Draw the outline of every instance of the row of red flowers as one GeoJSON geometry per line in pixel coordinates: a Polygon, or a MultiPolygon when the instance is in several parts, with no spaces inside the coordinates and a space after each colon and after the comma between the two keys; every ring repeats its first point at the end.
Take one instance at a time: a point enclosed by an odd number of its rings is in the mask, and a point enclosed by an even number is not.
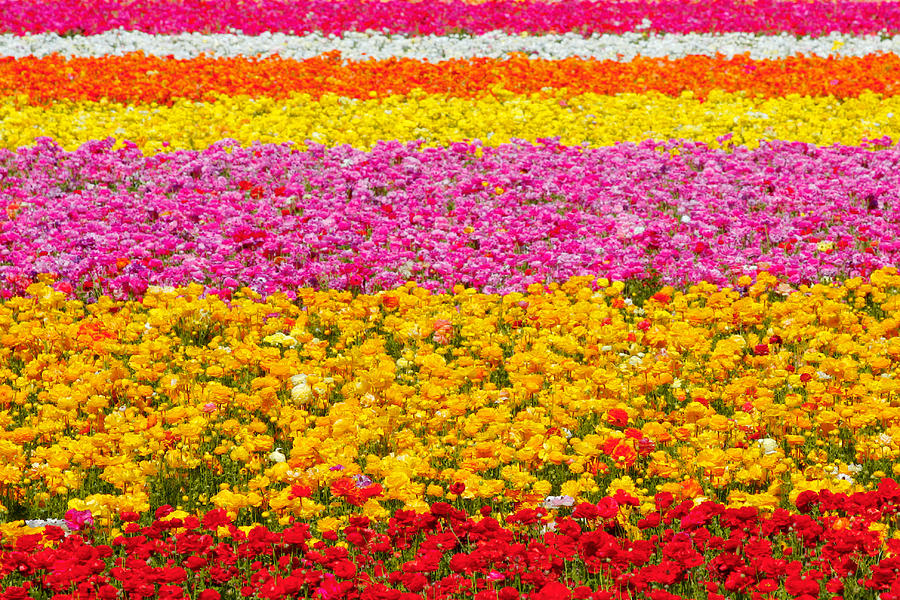
{"type": "Polygon", "coordinates": [[[0,598],[117,598],[124,592],[128,598],[197,598],[211,600],[226,597],[282,598],[290,596],[379,600],[469,597],[486,600],[591,598],[595,599],[648,598],[655,600],[705,597],[716,600],[738,594],[757,600],[777,594],[799,599],[857,597],[900,598],[900,542],[893,524],[900,508],[900,485],[885,478],[877,490],[849,495],[807,491],[797,498],[795,510],[778,509],[766,515],[751,507],[729,508],[715,502],[676,501],[668,492],[655,496],[655,510],[643,515],[637,508],[638,500],[621,491],[598,502],[554,509],[524,508],[499,520],[486,505],[474,515],[443,502],[433,504],[428,514],[397,510],[384,528],[354,515],[340,531],[325,531],[315,538],[308,524],[298,522],[279,532],[261,525],[239,528],[222,508],[198,517],[175,518],[171,506],[158,507],[154,515],[119,514],[124,532],[103,544],[102,532],[83,528],[73,532],[54,526],[0,543],[0,598]]]}

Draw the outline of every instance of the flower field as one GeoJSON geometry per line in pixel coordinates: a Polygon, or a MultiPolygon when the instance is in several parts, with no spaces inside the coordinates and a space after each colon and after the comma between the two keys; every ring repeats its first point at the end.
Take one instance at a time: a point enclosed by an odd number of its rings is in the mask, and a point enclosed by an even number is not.
{"type": "Polygon", "coordinates": [[[299,598],[379,600],[900,599],[900,147],[900,3],[864,1],[649,1],[449,0],[179,0],[0,0],[0,599],[299,598]]]}

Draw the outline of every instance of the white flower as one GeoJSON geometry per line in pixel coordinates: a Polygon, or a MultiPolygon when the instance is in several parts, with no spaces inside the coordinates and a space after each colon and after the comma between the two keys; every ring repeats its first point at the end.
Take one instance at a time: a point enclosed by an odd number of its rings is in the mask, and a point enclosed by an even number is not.
{"type": "Polygon", "coordinates": [[[573,497],[566,495],[562,496],[550,496],[546,497],[542,504],[543,508],[548,509],[557,509],[563,507],[569,507],[573,506],[575,501],[573,497]]]}
{"type": "Polygon", "coordinates": [[[65,56],[98,57],[141,51],[152,56],[172,55],[177,59],[195,58],[202,53],[213,57],[280,56],[286,59],[305,60],[336,49],[344,61],[381,60],[393,58],[407,58],[434,62],[482,57],[503,59],[514,53],[547,60],[557,60],[574,57],[630,62],[637,56],[677,59],[692,55],[714,56],[720,54],[730,57],[747,53],[755,60],[790,57],[799,54],[826,57],[830,55],[861,56],[877,53],[897,53],[900,48],[900,36],[881,39],[881,35],[863,35],[847,37],[837,33],[819,37],[796,37],[792,34],[758,35],[736,32],[718,34],[696,33],[645,33],[653,24],[646,18],[631,32],[616,34],[596,34],[586,37],[574,33],[524,36],[495,31],[473,36],[430,35],[415,37],[374,31],[346,32],[339,37],[315,33],[296,35],[277,32],[258,35],[245,35],[237,32],[216,34],[185,33],[170,35],[158,35],[136,31],[112,30],[88,36],[65,38],[53,33],[25,35],[0,34],[0,55],[20,58],[28,56],[47,56],[55,53],[65,56]]]}
{"type": "Polygon", "coordinates": [[[291,391],[291,397],[294,402],[305,404],[312,400],[313,396],[313,391],[311,387],[304,382],[294,386],[291,391]]]}
{"type": "Polygon", "coordinates": [[[770,455],[776,453],[778,449],[778,442],[771,438],[763,438],[756,441],[764,456],[765,455],[770,455]]]}
{"type": "Polygon", "coordinates": [[[58,519],[50,518],[48,519],[43,519],[25,520],[25,525],[32,528],[38,528],[48,526],[52,526],[59,527],[67,531],[69,530],[64,519],[58,519]]]}
{"type": "Polygon", "coordinates": [[[282,448],[278,447],[271,453],[269,455],[270,460],[277,463],[282,463],[286,461],[286,456],[282,453],[282,448]]]}

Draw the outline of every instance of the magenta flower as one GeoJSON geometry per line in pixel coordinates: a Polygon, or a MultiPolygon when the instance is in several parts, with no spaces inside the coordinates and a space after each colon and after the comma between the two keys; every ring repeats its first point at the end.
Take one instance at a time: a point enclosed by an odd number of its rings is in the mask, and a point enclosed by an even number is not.
{"type": "Polygon", "coordinates": [[[93,526],[94,522],[93,516],[91,510],[80,510],[70,509],[65,514],[65,523],[69,530],[76,531],[82,530],[87,528],[93,526]]]}

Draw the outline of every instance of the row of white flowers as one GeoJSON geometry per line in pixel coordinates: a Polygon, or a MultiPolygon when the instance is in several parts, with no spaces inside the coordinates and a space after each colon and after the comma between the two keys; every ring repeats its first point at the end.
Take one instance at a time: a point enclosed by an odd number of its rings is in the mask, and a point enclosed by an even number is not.
{"type": "Polygon", "coordinates": [[[458,35],[413,37],[372,32],[349,32],[340,37],[315,34],[299,36],[277,33],[250,36],[237,33],[157,35],[134,31],[114,30],[99,35],[63,37],[56,34],[0,35],[0,56],[15,57],[59,55],[86,57],[96,57],[141,51],[146,54],[186,59],[202,55],[221,57],[281,55],[281,57],[302,60],[335,50],[347,61],[403,57],[434,62],[452,59],[465,59],[479,57],[502,58],[514,53],[523,53],[531,57],[555,60],[573,57],[628,61],[638,56],[680,58],[690,55],[733,56],[747,53],[755,59],[788,57],[796,54],[826,56],[864,56],[872,53],[900,53],[900,37],[857,36],[835,33],[820,38],[798,37],[789,34],[761,35],[749,33],[697,34],[660,34],[628,33],[621,35],[604,34],[585,37],[575,34],[522,36],[497,31],[477,36],[458,35]]]}

